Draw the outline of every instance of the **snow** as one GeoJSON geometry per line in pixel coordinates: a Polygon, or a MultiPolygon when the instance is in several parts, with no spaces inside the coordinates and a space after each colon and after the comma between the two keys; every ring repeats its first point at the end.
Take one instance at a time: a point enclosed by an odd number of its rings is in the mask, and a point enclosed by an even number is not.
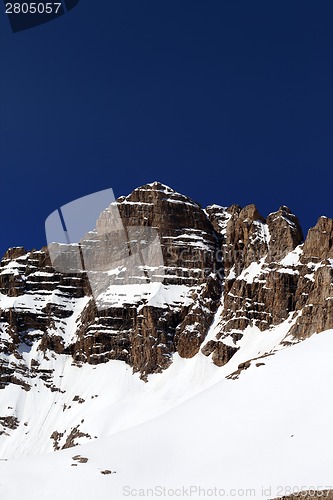
{"type": "Polygon", "coordinates": [[[213,247],[208,246],[205,242],[205,240],[203,237],[196,234],[192,234],[192,231],[189,235],[185,233],[172,238],[173,243],[176,245],[184,244],[184,245],[202,249],[208,251],[213,250],[213,247]]]}
{"type": "Polygon", "coordinates": [[[248,267],[244,269],[241,273],[236,279],[239,280],[243,280],[250,284],[251,283],[253,283],[254,279],[260,275],[262,271],[264,262],[264,258],[263,258],[258,262],[252,262],[248,267]]]}
{"type": "MultiPolygon", "coordinates": [[[[153,188],[155,192],[159,192],[167,195],[167,199],[169,203],[180,203],[194,207],[199,207],[194,201],[187,197],[175,191],[168,186],[155,181],[155,182],[147,184],[144,186],[136,188],[134,192],[138,191],[143,192],[150,192],[153,190],[145,187],[147,186],[153,188]],[[159,189],[156,187],[159,186],[159,189]]],[[[122,203],[128,203],[127,199],[132,195],[129,195],[119,202],[122,203]]],[[[148,204],[150,203],[134,202],[130,203],[137,204],[148,204]]]]}
{"type": "Polygon", "coordinates": [[[217,204],[212,204],[208,206],[207,209],[212,209],[216,210],[215,209],[223,211],[227,211],[228,207],[219,205],[217,204]]]}
{"type": "MultiPolygon", "coordinates": [[[[169,186],[164,184],[157,181],[154,181],[154,182],[146,184],[146,186],[154,187],[156,191],[159,191],[165,193],[177,193],[169,186]],[[157,190],[156,187],[158,184],[162,189],[157,190]]],[[[134,191],[152,191],[150,190],[142,188],[144,187],[139,187],[134,191]]]]}
{"type": "Polygon", "coordinates": [[[288,274],[295,275],[299,274],[299,271],[295,269],[287,268],[282,268],[277,270],[279,271],[277,272],[284,274],[288,274]]]}
{"type": "Polygon", "coordinates": [[[280,262],[281,265],[286,266],[296,266],[300,264],[300,258],[302,254],[303,250],[303,245],[299,245],[291,252],[286,255],[280,262]]]}
{"type": "MultiPolygon", "coordinates": [[[[157,498],[155,487],[162,487],[172,490],[192,487],[190,498],[198,500],[204,497],[203,492],[215,487],[229,493],[233,490],[252,489],[251,498],[260,499],[272,498],[288,487],[332,487],[332,471],[331,452],[333,444],[331,425],[333,414],[333,330],[317,334],[300,343],[260,360],[264,364],[258,367],[254,363],[235,380],[227,379],[220,375],[227,370],[214,367],[208,359],[200,356],[185,361],[176,357],[172,366],[161,375],[153,375],[146,385],[119,362],[96,367],[95,376],[91,366],[87,371],[65,365],[71,378],[72,394],[78,393],[84,379],[87,400],[99,386],[99,394],[109,386],[109,401],[105,395],[90,400],[90,424],[94,423],[96,432],[110,427],[110,420],[124,419],[123,427],[88,444],[59,452],[0,461],[1,495],[5,500],[34,499],[63,500],[119,500],[131,493],[135,496],[139,489],[153,491],[148,497],[157,498]],[[74,454],[89,458],[87,463],[72,467],[74,454]],[[147,418],[158,400],[161,407],[147,418]],[[202,383],[210,378],[211,385],[202,390],[202,383]],[[110,469],[114,474],[104,475],[100,471],[110,469]],[[118,399],[119,406],[111,405],[118,399]]],[[[34,406],[36,442],[43,436],[37,432],[43,425],[38,406],[34,406]]],[[[252,332],[256,352],[263,339],[258,332],[252,332]]],[[[76,409],[63,412],[65,416],[74,410],[79,417],[83,405],[74,403],[76,409]]],[[[250,330],[243,342],[249,344],[250,330]]],[[[12,388],[18,395],[20,391],[16,386],[12,388]]],[[[276,333],[276,340],[282,333],[276,333]]]]}
{"type": "Polygon", "coordinates": [[[232,267],[227,275],[226,280],[232,280],[236,278],[235,267],[235,265],[232,266],[234,267],[232,267]]]}
{"type": "MultiPolygon", "coordinates": [[[[71,429],[84,420],[79,429],[92,437],[96,436],[101,437],[120,432],[156,416],[184,401],[237,370],[239,364],[253,358],[272,352],[285,336],[291,325],[288,320],[275,328],[262,333],[256,328],[248,328],[237,345],[239,350],[229,363],[222,368],[217,367],[200,352],[193,359],[182,359],[175,353],[171,366],[161,374],[150,375],[147,385],[123,362],[115,361],[95,366],[84,364],[79,367],[72,364],[72,358],[47,352],[46,359],[35,343],[30,350],[22,351],[22,356],[28,367],[33,358],[40,363],[39,370],[51,370],[53,385],[61,390],[52,393],[40,378],[31,379],[33,388],[27,393],[12,383],[0,392],[2,408],[15,408],[20,425],[11,438],[0,436],[1,459],[24,454],[33,455],[52,450],[52,441],[50,437],[54,431],[65,432],[63,444],[71,429]],[[76,395],[84,400],[83,404],[72,403],[76,395]],[[92,396],[99,394],[98,399],[92,401],[92,396]],[[64,404],[68,408],[63,411],[64,404]]],[[[221,303],[206,340],[213,339],[219,331],[219,323],[223,307],[221,303]]],[[[76,331],[67,323],[65,338],[66,343],[71,342],[69,331],[76,331]]],[[[66,320],[74,322],[79,311],[85,304],[79,302],[74,317],[66,320]]],[[[11,356],[7,361],[16,362],[15,358],[11,356]]]]}
{"type": "Polygon", "coordinates": [[[0,308],[3,309],[8,309],[12,307],[13,307],[14,303],[15,303],[16,297],[10,297],[1,293],[0,294],[0,308]]]}
{"type": "Polygon", "coordinates": [[[109,305],[113,307],[118,307],[122,308],[124,304],[137,304],[142,300],[144,300],[146,305],[165,308],[169,305],[184,302],[185,306],[189,305],[194,301],[190,298],[195,288],[182,285],[164,285],[158,282],[151,282],[153,283],[117,285],[112,285],[108,287],[106,291],[101,294],[97,297],[97,302],[101,301],[105,305],[109,305]]]}
{"type": "Polygon", "coordinates": [[[183,199],[179,200],[169,198],[168,201],[168,203],[172,203],[176,204],[187,205],[192,207],[196,207],[198,206],[197,204],[193,202],[185,201],[183,199]]]}
{"type": "MultiPolygon", "coordinates": [[[[211,489],[215,487],[228,491],[250,488],[256,492],[251,498],[279,497],[277,486],[332,487],[331,467],[333,400],[333,329],[286,348],[288,332],[297,319],[291,315],[281,324],[263,331],[249,325],[235,344],[233,332],[222,341],[239,349],[225,366],[219,368],[200,352],[191,359],[184,359],[174,353],[171,365],[160,374],[149,375],[147,384],[122,361],[112,361],[95,366],[83,363],[75,365],[71,357],[38,350],[38,341],[31,348],[22,342],[19,347],[20,359],[11,354],[1,354],[3,364],[16,369],[16,375],[32,385],[29,393],[16,384],[8,384],[0,393],[1,415],[18,417],[19,425],[17,430],[0,427],[0,475],[1,497],[5,500],[32,500],[38,498],[50,500],[121,499],[141,488],[148,497],[159,497],[158,493],[148,494],[156,485],[178,491],[193,486],[193,499],[204,497],[194,488],[211,489]],[[59,443],[63,446],[71,430],[77,426],[86,435],[76,440],[80,446],[54,453],[51,435],[56,431],[63,434],[59,443]],[[31,367],[32,359],[39,362],[38,370],[50,371],[50,383],[35,375],[31,367]],[[88,458],[88,462],[72,467],[72,457],[79,454],[88,458]],[[241,372],[238,366],[250,360],[252,365],[241,372]],[[29,367],[29,380],[23,378],[23,366],[29,367]],[[270,493],[262,494],[262,487],[270,488],[270,493]],[[105,469],[112,470],[113,474],[100,474],[105,469]]],[[[122,308],[126,304],[139,304],[162,308],[192,305],[200,287],[153,282],[110,286],[96,299],[105,305],[122,308]]],[[[41,315],[47,303],[74,312],[70,317],[58,320],[48,334],[61,335],[65,346],[73,343],[82,312],[90,298],[71,299],[56,290],[27,293],[19,297],[9,297],[0,293],[0,309],[30,310],[41,315]]],[[[280,261],[279,273],[297,274],[303,249],[302,244],[280,261]]],[[[251,284],[266,272],[265,257],[244,269],[237,279],[251,284]]],[[[173,237],[173,243],[209,249],[201,232],[173,237]]],[[[217,339],[222,329],[223,301],[218,308],[204,343],[217,339]]],[[[270,235],[266,224],[256,221],[257,231],[252,243],[258,240],[269,243],[270,235]]],[[[180,201],[169,187],[161,186],[169,202],[192,205],[191,200],[180,201]]],[[[21,265],[11,262],[1,273],[19,274],[21,265]]],[[[113,329],[94,325],[86,334],[92,336],[94,329],[112,336],[113,329]]],[[[313,272],[323,264],[309,263],[306,278],[314,280],[313,272]]],[[[1,341],[11,340],[5,324],[0,323],[1,341]]],[[[121,274],[127,268],[119,266],[109,271],[109,276],[121,274]]],[[[52,279],[52,273],[36,272],[29,276],[52,279]]],[[[225,218],[219,223],[222,233],[231,214],[222,214],[225,218]]],[[[138,266],[139,270],[159,270],[158,266],[138,266]]],[[[43,336],[41,330],[32,330],[26,335],[43,336]]],[[[237,277],[232,267],[228,279],[237,277]]],[[[183,268],[168,268],[173,273],[183,268]]],[[[186,328],[195,332],[195,324],[186,328]]]]}
{"type": "MultiPolygon", "coordinates": [[[[281,273],[294,275],[299,274],[297,267],[300,263],[300,258],[302,254],[303,245],[299,245],[296,249],[286,255],[278,264],[283,267],[277,267],[277,272],[281,273]]],[[[266,266],[265,268],[265,258],[263,258],[258,262],[252,262],[247,268],[246,267],[236,279],[239,280],[243,280],[250,284],[254,282],[262,274],[266,274],[268,271],[266,266]]],[[[308,265],[309,269],[317,269],[322,265],[320,264],[309,263],[308,265]]],[[[228,280],[235,278],[234,266],[227,277],[228,280]]],[[[265,242],[269,242],[270,237],[269,233],[266,234],[262,231],[262,238],[265,238],[265,242]]],[[[309,279],[313,279],[313,275],[305,275],[309,279]]],[[[257,223],[260,224],[264,227],[266,225],[259,222],[257,223]]]]}
{"type": "Polygon", "coordinates": [[[289,317],[284,321],[275,327],[264,331],[262,331],[255,326],[252,327],[248,326],[244,331],[242,338],[236,344],[236,346],[241,348],[231,360],[235,364],[242,358],[252,359],[269,353],[273,353],[276,349],[281,349],[281,343],[285,338],[292,325],[296,322],[296,318],[292,319],[293,313],[290,313],[289,317]]]}
{"type": "Polygon", "coordinates": [[[191,288],[184,285],[166,285],[158,284],[158,293],[155,293],[148,301],[148,305],[165,308],[169,305],[173,304],[182,303],[186,307],[192,304],[193,300],[191,297],[195,288],[191,288]]]}
{"type": "Polygon", "coordinates": [[[268,244],[271,238],[270,231],[269,233],[268,225],[260,221],[256,220],[252,223],[257,230],[254,238],[251,234],[251,244],[255,244],[260,241],[268,244]]]}
{"type": "Polygon", "coordinates": [[[154,203],[143,202],[139,201],[141,202],[131,202],[125,199],[125,200],[122,201],[121,204],[136,205],[145,205],[152,206],[153,204],[154,203]]]}
{"type": "Polygon", "coordinates": [[[214,204],[213,205],[209,205],[204,211],[205,214],[208,218],[210,221],[210,216],[208,212],[212,210],[217,216],[216,212],[220,212],[221,217],[216,217],[216,221],[220,230],[220,234],[225,236],[226,232],[227,225],[232,216],[227,210],[229,208],[214,204]]]}

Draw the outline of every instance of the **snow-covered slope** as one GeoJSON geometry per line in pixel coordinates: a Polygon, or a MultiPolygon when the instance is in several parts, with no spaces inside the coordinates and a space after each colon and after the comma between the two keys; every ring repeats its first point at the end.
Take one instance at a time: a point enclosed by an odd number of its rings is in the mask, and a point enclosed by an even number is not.
{"type": "MultiPolygon", "coordinates": [[[[158,498],[164,487],[170,492],[164,496],[177,496],[198,499],[212,495],[216,487],[215,497],[271,498],[300,489],[332,487],[332,469],[331,452],[333,445],[332,419],[333,415],[333,331],[329,330],[261,360],[242,372],[238,379],[224,378],[181,404],[152,419],[124,430],[75,448],[40,456],[14,459],[0,462],[1,494],[5,500],[33,500],[40,498],[51,500],[105,500],[139,496],[147,498],[158,498]],[[89,459],[86,463],[73,459],[76,455],[89,459]]],[[[154,408],[157,388],[163,395],[163,401],[167,403],[168,396],[174,398],[174,388],[179,394],[191,387],[201,388],[209,370],[207,359],[177,360],[169,377],[160,378],[160,386],[144,394],[145,406],[154,408]]],[[[105,411],[96,416],[96,427],[108,426],[102,415],[111,414],[105,411]]],[[[116,369],[123,385],[127,377],[119,365],[116,369]]],[[[138,423],[146,410],[137,408],[138,423]]],[[[211,382],[218,375],[211,365],[212,371],[209,375],[211,382]]],[[[133,401],[129,400],[127,410],[131,414],[133,401]]],[[[126,405],[124,400],[121,415],[126,416],[126,405]]]]}
{"type": "MultiPolygon", "coordinates": [[[[21,354],[27,365],[37,356],[40,360],[39,371],[52,374],[53,387],[57,389],[51,390],[44,380],[37,378],[31,390],[25,391],[15,384],[9,384],[1,392],[1,406],[3,414],[17,422],[17,426],[14,430],[7,426],[0,437],[0,459],[23,455],[34,455],[59,449],[70,444],[77,444],[116,433],[150,419],[182,402],[227,376],[238,376],[238,368],[244,363],[283,348],[281,341],[287,337],[291,322],[287,321],[268,332],[261,332],[257,327],[247,328],[241,340],[237,343],[238,351],[224,367],[219,368],[211,361],[211,356],[207,357],[200,352],[194,358],[185,360],[175,353],[171,366],[162,373],[150,375],[147,384],[123,362],[115,361],[95,366],[85,364],[78,366],[66,355],[55,355],[45,358],[32,350],[21,354]]],[[[215,334],[215,322],[213,324],[207,338],[215,334]]],[[[219,317],[219,310],[216,315],[216,323],[219,317]]]]}

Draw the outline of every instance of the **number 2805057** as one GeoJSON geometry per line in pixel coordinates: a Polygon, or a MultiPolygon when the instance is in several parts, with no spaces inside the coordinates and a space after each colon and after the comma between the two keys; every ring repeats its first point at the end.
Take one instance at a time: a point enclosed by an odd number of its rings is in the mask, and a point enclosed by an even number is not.
{"type": "Polygon", "coordinates": [[[15,3],[7,2],[6,5],[6,13],[9,14],[57,14],[62,6],[62,3],[55,3],[51,2],[45,3],[38,3],[34,2],[26,3],[15,3]]]}

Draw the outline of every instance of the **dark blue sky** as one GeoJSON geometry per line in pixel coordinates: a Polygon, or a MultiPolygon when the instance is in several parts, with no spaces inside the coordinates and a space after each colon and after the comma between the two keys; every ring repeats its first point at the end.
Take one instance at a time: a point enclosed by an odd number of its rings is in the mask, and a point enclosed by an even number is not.
{"type": "Polygon", "coordinates": [[[322,215],[333,216],[331,199],[333,174],[333,5],[331,1],[283,0],[278,2],[239,0],[97,0],[81,0],[78,6],[65,16],[42,26],[12,35],[2,8],[0,19],[1,95],[0,105],[1,175],[1,254],[8,246],[21,245],[38,248],[45,243],[44,222],[49,213],[64,203],[98,190],[113,187],[116,195],[128,194],[134,187],[154,180],[159,180],[192,197],[203,205],[215,202],[223,205],[256,203],[263,216],[285,203],[298,215],[306,231],[322,215]]]}

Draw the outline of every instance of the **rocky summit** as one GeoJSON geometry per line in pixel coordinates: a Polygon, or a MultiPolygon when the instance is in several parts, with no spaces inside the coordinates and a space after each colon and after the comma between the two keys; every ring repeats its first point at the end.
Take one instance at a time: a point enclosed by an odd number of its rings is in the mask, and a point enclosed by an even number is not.
{"type": "MultiPolygon", "coordinates": [[[[73,395],[71,406],[66,398],[66,387],[62,385],[57,362],[68,364],[79,371],[83,367],[122,362],[148,384],[151,375],[163,372],[171,366],[175,357],[188,359],[199,356],[218,367],[226,366],[241,349],[243,336],[251,333],[279,331],[274,343],[242,359],[228,374],[234,378],[254,361],[294,344],[314,334],[333,328],[333,220],[322,216],[304,239],[298,218],[285,205],[264,218],[254,205],[224,207],[212,204],[205,209],[189,198],[158,182],[136,188],[131,194],[119,198],[102,212],[92,233],[86,237],[86,243],[91,246],[100,233],[107,230],[112,211],[117,207],[124,228],[138,228],[131,235],[131,244],[140,244],[140,228],[153,228],[158,235],[164,265],[152,267],[149,262],[141,262],[145,278],[142,282],[123,282],[121,275],[125,266],[117,271],[117,280],[99,294],[99,302],[105,300],[104,307],[98,307],[91,290],[91,282],[85,270],[61,272],[52,266],[48,249],[27,251],[22,248],[10,248],[0,262],[0,399],[10,387],[13,395],[0,409],[0,439],[8,441],[18,428],[29,429],[33,422],[24,420],[23,411],[17,402],[22,398],[38,400],[40,394],[52,393],[53,404],[61,404],[61,413],[74,405],[84,407],[85,401],[81,394],[73,395]]],[[[60,428],[58,413],[47,438],[54,449],[65,448],[94,437],[97,431],[83,428],[77,415],[70,419],[72,426],[60,428]]]]}

